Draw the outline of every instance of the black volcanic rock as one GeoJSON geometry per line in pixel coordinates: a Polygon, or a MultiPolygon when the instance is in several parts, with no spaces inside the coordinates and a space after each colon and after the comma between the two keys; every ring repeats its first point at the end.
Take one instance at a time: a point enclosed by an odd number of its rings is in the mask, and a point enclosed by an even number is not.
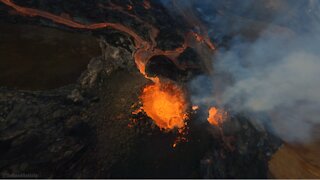
{"type": "MultiPolygon", "coordinates": [[[[87,30],[72,29],[38,17],[23,17],[17,14],[12,14],[9,8],[1,3],[0,8],[1,21],[13,23],[38,25],[61,29],[76,33],[86,33],[100,38],[101,56],[93,57],[77,82],[55,89],[40,91],[29,91],[0,87],[0,176],[4,178],[13,177],[70,178],[188,178],[215,177],[219,178],[230,177],[266,177],[267,170],[266,165],[269,155],[278,146],[278,141],[274,141],[269,135],[255,130],[246,119],[235,118],[238,124],[237,128],[230,126],[225,128],[230,130],[228,136],[233,136],[237,141],[229,141],[221,137],[214,128],[206,123],[198,123],[206,118],[193,114],[189,121],[190,131],[187,137],[188,142],[178,144],[176,148],[171,147],[177,136],[177,132],[162,132],[144,112],[137,115],[132,115],[133,106],[139,104],[139,96],[143,87],[150,81],[140,74],[134,63],[132,55],[135,51],[132,39],[125,34],[111,29],[87,30]],[[237,150],[230,151],[230,142],[237,150]],[[131,118],[136,119],[137,123],[132,125],[131,118]],[[255,171],[249,171],[253,167],[255,171]]],[[[110,2],[125,7],[129,4],[133,6],[133,13],[146,22],[159,28],[160,34],[156,40],[159,48],[166,50],[178,47],[183,43],[186,27],[183,21],[177,21],[168,15],[165,8],[156,2],[151,2],[151,9],[144,8],[143,1],[105,1],[99,0],[87,1],[65,0],[55,1],[51,0],[45,1],[34,0],[30,1],[15,0],[18,4],[43,10],[59,15],[65,13],[75,20],[85,23],[106,22],[119,22],[133,29],[145,39],[149,39],[149,33],[145,23],[138,22],[125,13],[110,9],[110,2]]],[[[149,73],[172,79],[182,84],[195,75],[203,73],[201,68],[178,70],[166,57],[156,56],[148,66],[149,73]]],[[[195,67],[199,67],[196,51],[189,49],[178,58],[180,63],[194,63],[195,67]]]]}

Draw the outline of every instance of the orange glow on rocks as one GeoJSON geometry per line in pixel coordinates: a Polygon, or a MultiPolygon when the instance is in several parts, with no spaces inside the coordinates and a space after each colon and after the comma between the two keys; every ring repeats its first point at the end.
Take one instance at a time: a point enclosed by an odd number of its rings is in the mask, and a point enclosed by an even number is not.
{"type": "Polygon", "coordinates": [[[195,111],[199,109],[199,106],[195,105],[193,105],[192,108],[193,111],[195,111]]]}
{"type": "MultiPolygon", "coordinates": [[[[119,23],[104,22],[98,23],[84,24],[80,22],[74,21],[71,16],[66,17],[53,14],[52,13],[36,9],[21,6],[16,4],[11,0],[0,0],[3,3],[12,8],[17,12],[23,15],[33,17],[40,17],[51,20],[56,23],[61,24],[67,26],[71,28],[92,30],[106,28],[112,28],[127,34],[134,39],[135,45],[136,50],[134,54],[134,59],[137,66],[140,72],[147,78],[145,71],[145,66],[150,59],[154,56],[161,55],[167,56],[175,65],[181,69],[187,68],[179,64],[177,58],[186,48],[190,46],[189,41],[188,43],[190,37],[194,37],[197,42],[204,42],[214,51],[214,46],[208,38],[204,38],[198,34],[194,33],[188,33],[185,38],[185,41],[182,46],[172,50],[163,51],[163,50],[156,48],[157,44],[155,40],[159,32],[159,30],[148,23],[144,21],[135,15],[126,12],[123,8],[111,3],[111,9],[117,10],[133,18],[139,22],[143,22],[148,28],[149,26],[150,42],[144,39],[135,32],[134,30],[119,23]]],[[[151,8],[149,1],[143,1],[147,8],[151,8]]]]}
{"type": "Polygon", "coordinates": [[[218,126],[222,124],[225,120],[226,119],[227,113],[222,110],[220,110],[215,107],[211,107],[209,110],[209,115],[207,119],[210,124],[216,126],[218,126]]]}
{"type": "MultiPolygon", "coordinates": [[[[84,23],[77,21],[68,15],[57,15],[52,13],[37,9],[21,6],[17,4],[12,0],[0,0],[1,2],[15,10],[18,13],[25,16],[34,17],[39,17],[50,20],[58,24],[64,25],[71,28],[80,29],[93,30],[107,28],[115,29],[128,35],[133,38],[136,51],[133,54],[134,61],[141,74],[155,83],[146,87],[145,87],[141,96],[143,103],[143,109],[147,114],[162,129],[184,128],[187,117],[187,102],[183,91],[180,86],[170,83],[163,83],[159,77],[148,77],[146,73],[146,65],[152,57],[162,55],[168,57],[178,68],[183,70],[189,67],[187,65],[181,64],[178,60],[179,55],[184,52],[187,48],[192,46],[193,42],[208,44],[207,45],[212,50],[216,49],[207,36],[202,36],[196,33],[187,33],[185,37],[185,42],[178,48],[171,50],[164,50],[157,48],[157,44],[156,39],[159,33],[159,29],[157,28],[135,15],[130,13],[133,8],[130,4],[126,7],[121,7],[111,3],[103,8],[110,8],[121,12],[130,17],[134,18],[137,22],[144,23],[148,29],[149,38],[143,38],[131,28],[119,23],[108,22],[88,23],[84,23]]],[[[145,0],[143,4],[146,9],[152,8],[149,1],[145,0]]],[[[192,108],[196,111],[196,106],[192,108]]],[[[137,113],[140,111],[136,111],[132,113],[137,113]]]]}
{"type": "Polygon", "coordinates": [[[127,5],[127,9],[130,10],[134,9],[133,8],[131,5],[127,5]]]}
{"type": "Polygon", "coordinates": [[[187,104],[183,90],[178,86],[174,84],[170,83],[154,83],[156,84],[149,85],[144,88],[142,93],[141,98],[143,105],[143,109],[149,117],[153,119],[156,125],[162,129],[167,130],[177,128],[183,128],[185,125],[185,121],[187,118],[187,104]]]}
{"type": "Polygon", "coordinates": [[[151,7],[151,5],[149,1],[148,0],[144,0],[143,3],[144,8],[146,9],[150,9],[151,7]]]}

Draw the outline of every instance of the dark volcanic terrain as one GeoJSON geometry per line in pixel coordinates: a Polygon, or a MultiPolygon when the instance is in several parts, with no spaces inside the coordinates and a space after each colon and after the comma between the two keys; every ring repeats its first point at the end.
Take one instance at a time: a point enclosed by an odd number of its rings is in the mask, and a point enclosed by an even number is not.
{"type": "MultiPolygon", "coordinates": [[[[193,113],[189,121],[188,142],[181,142],[173,149],[172,144],[178,135],[177,131],[165,132],[160,130],[145,113],[131,114],[140,106],[139,97],[143,87],[152,82],[141,74],[136,66],[133,55],[135,51],[134,41],[128,34],[109,28],[91,30],[71,28],[44,18],[24,16],[0,2],[0,60],[0,174],[3,178],[10,177],[73,178],[264,178],[269,177],[268,162],[281,143],[279,139],[268,133],[263,128],[251,123],[244,114],[233,114],[230,119],[222,128],[227,133],[222,137],[219,129],[210,125],[201,114],[193,113]],[[134,124],[131,119],[138,119],[134,124]]],[[[72,0],[46,1],[34,0],[30,1],[17,0],[13,1],[21,6],[39,9],[84,23],[111,22],[121,23],[131,28],[147,41],[152,41],[149,36],[150,30],[148,24],[155,26],[160,30],[156,40],[158,49],[171,50],[181,46],[184,40],[184,34],[191,28],[179,17],[171,17],[161,3],[152,2],[149,9],[144,1],[82,1],[72,0]],[[124,7],[121,11],[115,7],[124,7]],[[129,4],[133,10],[127,9],[129,4]]],[[[178,57],[179,61],[187,64],[191,62],[195,67],[183,70],[163,57],[154,57],[147,66],[148,74],[170,79],[183,85],[195,76],[208,73],[208,69],[203,68],[206,63],[194,48],[189,48],[178,57]]],[[[229,37],[218,37],[217,48],[226,44],[229,37]]]]}

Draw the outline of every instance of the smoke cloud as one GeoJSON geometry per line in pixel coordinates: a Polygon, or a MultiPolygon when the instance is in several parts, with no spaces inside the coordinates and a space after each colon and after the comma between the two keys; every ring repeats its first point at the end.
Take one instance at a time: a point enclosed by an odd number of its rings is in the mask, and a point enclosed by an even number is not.
{"type": "Polygon", "coordinates": [[[288,142],[308,143],[318,137],[312,132],[320,123],[320,7],[319,2],[313,0],[305,1],[278,1],[272,0],[258,1],[247,0],[245,1],[225,1],[221,3],[213,1],[190,1],[189,7],[194,7],[194,14],[213,32],[218,32],[211,36],[218,42],[224,41],[223,37],[229,36],[228,45],[220,47],[212,59],[214,72],[209,76],[198,77],[189,84],[193,103],[200,105],[215,105],[229,108],[234,112],[244,112],[255,115],[257,122],[268,123],[279,137],[288,142]],[[269,118],[258,118],[265,114],[269,118]]]}
{"type": "MultiPolygon", "coordinates": [[[[250,112],[268,114],[278,135],[287,141],[295,141],[302,142],[312,140],[312,129],[315,124],[320,124],[320,110],[319,112],[320,104],[320,61],[319,57],[320,37],[317,35],[297,36],[285,38],[275,34],[271,34],[259,38],[258,40],[252,43],[243,43],[239,42],[232,48],[223,52],[219,52],[215,59],[214,66],[217,72],[216,75],[223,74],[230,74],[233,80],[228,84],[223,84],[225,87],[222,92],[218,93],[219,97],[215,97],[222,106],[230,106],[233,110],[250,112]]],[[[213,76],[213,83],[216,78],[222,78],[213,76]]]]}

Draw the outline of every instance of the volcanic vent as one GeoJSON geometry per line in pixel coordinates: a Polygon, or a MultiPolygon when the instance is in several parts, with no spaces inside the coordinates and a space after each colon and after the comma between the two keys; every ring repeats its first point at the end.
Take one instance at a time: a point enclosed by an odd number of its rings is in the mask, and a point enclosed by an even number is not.
{"type": "Polygon", "coordinates": [[[43,26],[77,34],[83,34],[97,38],[102,51],[100,56],[92,57],[86,69],[76,82],[54,89],[39,91],[27,91],[0,87],[0,106],[3,110],[0,115],[4,123],[0,128],[3,133],[0,137],[1,153],[0,174],[6,177],[27,172],[36,177],[53,178],[171,178],[265,178],[268,174],[268,161],[280,144],[280,140],[250,121],[248,116],[234,111],[228,106],[221,105],[218,98],[195,101],[194,96],[198,91],[215,89],[211,87],[189,86],[200,77],[214,76],[217,68],[212,66],[213,56],[226,48],[229,42],[227,36],[219,37],[219,26],[216,33],[197,17],[201,15],[192,8],[189,15],[174,1],[170,6],[162,2],[144,0],[132,1],[76,1],[71,0],[61,1],[40,1],[0,0],[1,21],[5,23],[17,23],[36,27],[43,26]],[[171,10],[178,10],[174,14],[171,10]]]}

